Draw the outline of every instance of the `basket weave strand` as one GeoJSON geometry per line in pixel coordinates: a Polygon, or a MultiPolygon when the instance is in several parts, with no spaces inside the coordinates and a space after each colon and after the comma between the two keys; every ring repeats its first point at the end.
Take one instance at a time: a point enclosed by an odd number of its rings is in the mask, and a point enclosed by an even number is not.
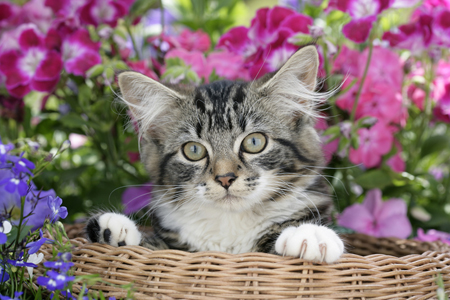
{"type": "MultiPolygon", "coordinates": [[[[437,286],[435,282],[437,274],[442,274],[446,290],[450,292],[450,252],[429,251],[419,255],[415,254],[401,257],[396,257],[380,254],[365,256],[346,254],[335,264],[315,264],[296,258],[260,253],[230,254],[218,252],[202,252],[192,253],[174,250],[154,251],[138,246],[113,247],[108,245],[90,244],[82,237],[70,240],[76,247],[73,253],[73,260],[75,264],[75,275],[100,274],[105,281],[118,285],[123,285],[134,281],[135,299],[282,299],[305,298],[339,299],[436,299],[437,286]]],[[[121,298],[126,296],[126,292],[118,287],[101,284],[88,287],[92,290],[102,290],[105,295],[121,298]]],[[[51,259],[51,246],[44,244],[45,259],[51,259]]],[[[75,290],[79,290],[81,286],[75,286],[75,290]]]]}

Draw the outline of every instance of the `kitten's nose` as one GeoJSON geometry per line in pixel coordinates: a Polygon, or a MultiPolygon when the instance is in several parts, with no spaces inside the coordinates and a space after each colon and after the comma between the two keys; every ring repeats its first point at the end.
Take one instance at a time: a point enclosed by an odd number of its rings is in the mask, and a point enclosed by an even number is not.
{"type": "Polygon", "coordinates": [[[217,175],[215,178],[215,180],[219,183],[227,190],[236,179],[238,177],[233,173],[228,173],[224,175],[217,175]]]}

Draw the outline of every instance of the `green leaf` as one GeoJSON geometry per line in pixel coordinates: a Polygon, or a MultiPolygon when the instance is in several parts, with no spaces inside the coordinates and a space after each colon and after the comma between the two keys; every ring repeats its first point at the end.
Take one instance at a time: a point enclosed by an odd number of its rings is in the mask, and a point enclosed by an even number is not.
{"type": "Polygon", "coordinates": [[[376,170],[372,170],[367,172],[363,174],[359,177],[355,178],[356,183],[364,188],[368,189],[379,188],[381,189],[392,184],[392,179],[389,173],[386,172],[380,169],[376,170]]]}
{"type": "Polygon", "coordinates": [[[79,115],[75,113],[69,113],[61,118],[61,120],[60,120],[63,125],[70,128],[80,128],[88,123],[79,115]]]}
{"type": "MultiPolygon", "coordinates": [[[[7,243],[9,244],[14,243],[18,236],[18,228],[17,226],[13,226],[9,234],[8,235],[7,243]]],[[[33,226],[22,225],[21,232],[19,237],[19,241],[21,241],[30,233],[33,226]]]]}
{"type": "Polygon", "coordinates": [[[440,152],[449,148],[450,148],[450,137],[449,137],[445,135],[437,135],[429,137],[422,146],[421,153],[421,158],[422,158],[428,155],[436,152],[440,152]]]}
{"type": "Polygon", "coordinates": [[[114,69],[119,70],[129,70],[129,68],[126,64],[125,62],[121,61],[116,61],[113,63],[114,69]]]}
{"type": "Polygon", "coordinates": [[[81,106],[81,107],[86,108],[89,106],[91,95],[92,90],[86,85],[82,85],[78,87],[78,101],[81,106]]]}
{"type": "Polygon", "coordinates": [[[98,76],[102,74],[104,70],[104,66],[100,64],[97,64],[89,69],[86,73],[87,77],[89,78],[93,78],[98,76]]]}
{"type": "Polygon", "coordinates": [[[325,136],[326,136],[330,135],[335,136],[340,134],[340,129],[339,125],[333,125],[335,126],[331,126],[324,131],[323,134],[325,136]]]}
{"type": "Polygon", "coordinates": [[[166,59],[166,67],[169,68],[177,66],[183,66],[185,67],[186,65],[183,60],[177,57],[172,57],[174,58],[170,58],[166,59]]]}
{"type": "Polygon", "coordinates": [[[143,15],[153,6],[156,1],[154,0],[139,0],[135,1],[130,9],[130,15],[137,16],[141,16],[143,15]]]}

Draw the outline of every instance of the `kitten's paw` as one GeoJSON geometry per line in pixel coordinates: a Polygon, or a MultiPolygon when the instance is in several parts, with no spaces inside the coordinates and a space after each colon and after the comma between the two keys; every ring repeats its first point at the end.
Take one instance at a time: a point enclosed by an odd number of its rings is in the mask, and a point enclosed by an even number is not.
{"type": "Polygon", "coordinates": [[[310,224],[304,224],[297,227],[289,227],[284,229],[278,238],[275,245],[275,249],[278,254],[299,257],[310,261],[331,263],[336,261],[344,253],[344,244],[337,234],[331,229],[326,227],[310,224]]]}
{"type": "Polygon", "coordinates": [[[91,242],[95,242],[107,244],[114,246],[139,245],[141,238],[141,234],[133,221],[124,215],[113,213],[104,213],[93,217],[87,222],[86,230],[88,237],[91,242]]]}

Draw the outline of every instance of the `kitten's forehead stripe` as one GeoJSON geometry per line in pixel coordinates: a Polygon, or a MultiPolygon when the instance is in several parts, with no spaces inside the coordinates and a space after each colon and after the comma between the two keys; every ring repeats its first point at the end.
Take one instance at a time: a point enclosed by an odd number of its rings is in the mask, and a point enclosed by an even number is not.
{"type": "Polygon", "coordinates": [[[282,145],[283,145],[289,148],[293,151],[296,156],[298,160],[304,163],[308,163],[311,164],[315,162],[311,160],[302,155],[295,145],[287,140],[277,138],[279,139],[273,139],[276,141],[282,145]]]}

